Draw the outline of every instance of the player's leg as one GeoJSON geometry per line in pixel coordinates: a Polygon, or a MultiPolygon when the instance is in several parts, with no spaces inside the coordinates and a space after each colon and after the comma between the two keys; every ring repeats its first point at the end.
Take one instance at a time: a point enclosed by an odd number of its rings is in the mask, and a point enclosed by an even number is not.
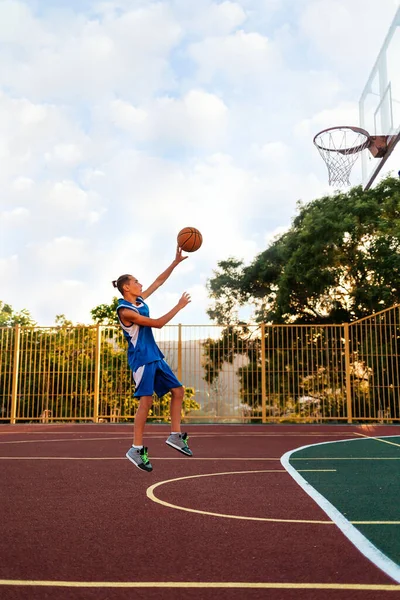
{"type": "Polygon", "coordinates": [[[182,406],[184,395],[184,390],[183,386],[181,386],[170,389],[171,395],[170,413],[171,421],[171,432],[181,432],[181,420],[182,406]]]}
{"type": "Polygon", "coordinates": [[[143,445],[143,436],[145,427],[149,412],[153,402],[153,395],[149,396],[141,396],[139,401],[139,405],[137,411],[135,415],[134,426],[134,430],[133,445],[137,447],[143,445]]]}
{"type": "Polygon", "coordinates": [[[184,394],[184,389],[182,385],[181,387],[171,389],[171,404],[170,408],[171,420],[171,433],[166,442],[170,446],[181,452],[187,456],[191,456],[193,454],[188,445],[188,440],[189,438],[187,433],[181,433],[181,417],[182,405],[184,394]]]}
{"type": "Polygon", "coordinates": [[[169,446],[173,447],[187,456],[192,456],[192,452],[188,445],[188,437],[187,433],[181,433],[181,416],[182,404],[184,396],[184,388],[179,380],[178,380],[165,360],[158,361],[155,379],[155,391],[160,398],[167,393],[171,391],[171,403],[170,407],[171,423],[171,433],[166,442],[169,446]]]}
{"type": "Polygon", "coordinates": [[[143,436],[146,422],[153,400],[154,383],[155,373],[155,367],[152,363],[141,367],[134,372],[133,375],[136,387],[134,396],[139,399],[139,405],[135,415],[133,444],[126,454],[126,457],[137,467],[148,472],[153,469],[148,457],[148,448],[143,446],[143,436]]]}

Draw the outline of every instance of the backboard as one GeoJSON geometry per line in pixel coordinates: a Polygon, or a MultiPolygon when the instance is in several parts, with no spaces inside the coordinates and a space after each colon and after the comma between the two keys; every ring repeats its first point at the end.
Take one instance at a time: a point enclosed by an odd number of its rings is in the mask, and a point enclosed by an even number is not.
{"type": "MultiPolygon", "coordinates": [[[[359,102],[360,127],[366,130],[371,136],[388,135],[388,148],[386,154],[381,158],[374,158],[368,150],[364,150],[361,154],[363,183],[364,189],[370,188],[385,164],[389,166],[387,162],[400,138],[400,6],[396,13],[364,89],[359,102]]],[[[400,168],[400,157],[395,167],[396,173],[400,168]]]]}

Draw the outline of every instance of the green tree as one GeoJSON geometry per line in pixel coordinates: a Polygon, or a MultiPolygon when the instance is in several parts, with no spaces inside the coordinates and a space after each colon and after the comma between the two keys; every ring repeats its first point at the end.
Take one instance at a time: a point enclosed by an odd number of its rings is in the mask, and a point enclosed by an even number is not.
{"type": "Polygon", "coordinates": [[[211,318],[222,324],[234,322],[239,307],[249,303],[253,306],[256,320],[277,323],[335,323],[354,320],[391,306],[400,301],[400,179],[387,176],[375,188],[365,191],[360,187],[353,188],[348,192],[323,197],[304,205],[298,202],[298,213],[288,231],[279,237],[248,266],[233,257],[218,263],[218,269],[208,283],[209,294],[215,304],[207,311],[211,318]]]}
{"type": "Polygon", "coordinates": [[[94,322],[98,324],[109,325],[118,324],[118,320],[116,311],[118,302],[118,298],[115,296],[110,304],[102,304],[97,306],[91,310],[91,314],[94,322]]]}
{"type": "Polygon", "coordinates": [[[15,325],[28,326],[33,326],[35,323],[27,309],[23,309],[20,311],[15,311],[11,305],[0,300],[0,418],[7,418],[10,413],[13,360],[13,350],[15,342],[15,325]]]}
{"type": "Polygon", "coordinates": [[[0,300],[0,327],[12,327],[18,324],[20,325],[31,326],[36,324],[32,317],[27,309],[23,309],[20,311],[15,311],[10,304],[5,303],[0,300]]]}
{"type": "MultiPolygon", "coordinates": [[[[375,313],[400,302],[400,179],[388,177],[373,189],[365,191],[359,186],[346,193],[338,193],[315,200],[306,205],[298,203],[298,212],[287,232],[277,238],[247,266],[240,260],[232,257],[220,262],[208,284],[209,295],[213,302],[208,311],[209,316],[219,324],[226,326],[219,340],[208,340],[205,345],[207,377],[211,380],[218,375],[224,360],[232,362],[235,354],[243,353],[243,347],[248,355],[248,365],[240,369],[243,401],[254,406],[261,400],[260,382],[261,376],[259,344],[244,345],[249,335],[237,316],[241,306],[252,305],[256,322],[275,324],[315,324],[348,322],[375,313]]],[[[290,403],[295,404],[301,394],[308,394],[315,386],[320,390],[319,401],[324,404],[325,414],[332,417],[345,415],[344,397],[346,392],[340,386],[332,388],[332,382],[338,380],[338,370],[345,368],[342,341],[329,329],[317,338],[309,334],[307,340],[295,334],[289,345],[281,342],[279,330],[266,327],[266,386],[274,392],[268,400],[281,412],[290,403]],[[334,364],[329,353],[323,366],[305,377],[295,376],[289,393],[287,373],[307,373],[308,365],[315,364],[318,347],[323,337],[323,345],[331,350],[335,347],[339,362],[334,364]]],[[[386,369],[385,375],[389,392],[391,383],[395,382],[395,369],[386,369]]],[[[355,357],[367,340],[356,342],[352,350],[355,357]]],[[[374,377],[378,378],[379,365],[374,364],[374,377]]],[[[394,399],[387,397],[386,406],[392,407],[394,399]]],[[[352,372],[352,378],[358,386],[356,375],[352,372]]]]}

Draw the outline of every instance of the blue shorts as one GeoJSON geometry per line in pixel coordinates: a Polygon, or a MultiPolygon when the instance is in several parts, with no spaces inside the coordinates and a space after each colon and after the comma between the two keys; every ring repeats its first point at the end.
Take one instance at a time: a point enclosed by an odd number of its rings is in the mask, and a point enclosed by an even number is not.
{"type": "Polygon", "coordinates": [[[165,360],[159,360],[147,364],[138,368],[133,374],[134,381],[136,387],[134,397],[148,396],[152,396],[154,391],[160,398],[174,388],[181,387],[182,383],[178,380],[165,360]]]}

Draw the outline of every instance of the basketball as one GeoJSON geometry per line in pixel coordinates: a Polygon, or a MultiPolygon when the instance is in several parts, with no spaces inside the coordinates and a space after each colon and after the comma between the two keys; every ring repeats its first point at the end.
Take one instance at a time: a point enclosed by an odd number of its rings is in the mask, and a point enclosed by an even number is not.
{"type": "Polygon", "coordinates": [[[202,235],[198,229],[191,227],[185,227],[178,233],[177,240],[179,247],[186,252],[192,252],[197,251],[201,247],[203,239],[202,240],[202,235]]]}

